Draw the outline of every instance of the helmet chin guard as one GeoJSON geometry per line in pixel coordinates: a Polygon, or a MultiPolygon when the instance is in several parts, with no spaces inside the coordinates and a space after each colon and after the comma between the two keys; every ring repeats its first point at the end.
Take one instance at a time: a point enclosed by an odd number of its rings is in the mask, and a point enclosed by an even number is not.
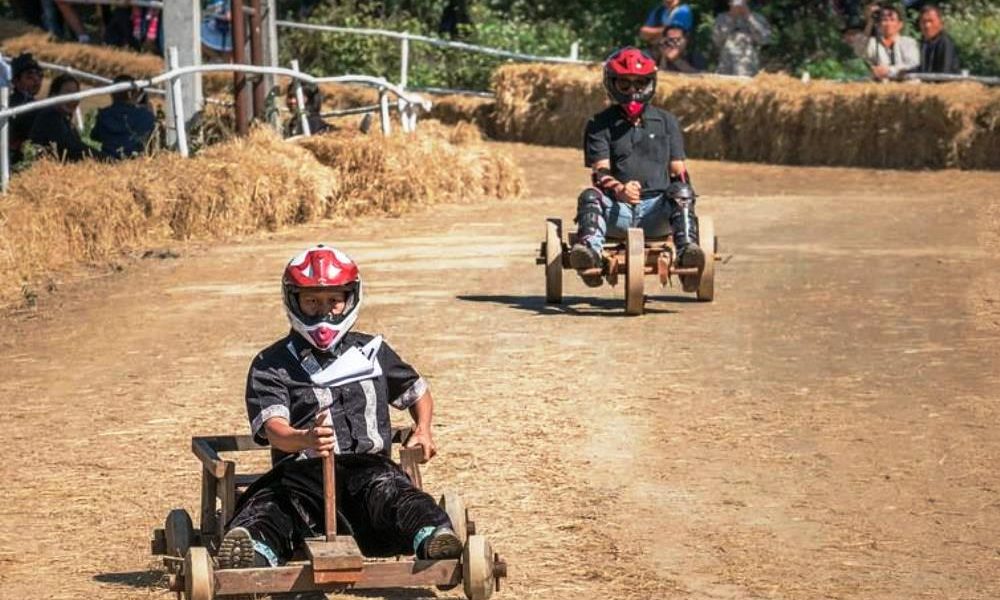
{"type": "Polygon", "coordinates": [[[630,120],[635,120],[641,115],[644,108],[652,99],[654,95],[657,81],[656,77],[657,69],[655,61],[645,52],[633,47],[625,47],[614,52],[605,62],[603,81],[605,89],[610,99],[621,106],[622,110],[630,120]],[[641,88],[629,87],[628,92],[619,88],[618,79],[628,78],[633,81],[645,79],[646,83],[641,88]]]}
{"type": "Polygon", "coordinates": [[[356,264],[344,253],[334,248],[318,245],[303,252],[290,260],[285,269],[282,280],[282,293],[286,315],[292,328],[317,349],[323,351],[332,351],[353,326],[358,316],[363,294],[361,278],[356,264]],[[301,309],[299,301],[300,291],[309,290],[335,289],[345,291],[345,307],[343,313],[314,316],[306,315],[301,309]]]}

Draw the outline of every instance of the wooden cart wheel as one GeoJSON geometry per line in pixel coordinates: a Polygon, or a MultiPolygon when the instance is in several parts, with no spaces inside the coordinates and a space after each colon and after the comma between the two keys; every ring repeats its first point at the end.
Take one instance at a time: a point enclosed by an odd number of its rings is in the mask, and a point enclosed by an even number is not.
{"type": "Polygon", "coordinates": [[[705,255],[705,263],[700,278],[696,296],[699,301],[709,302],[714,299],[714,272],[716,249],[716,242],[713,219],[709,216],[701,216],[699,220],[699,238],[702,242],[702,248],[705,255]]]}
{"type": "Polygon", "coordinates": [[[192,542],[194,538],[194,530],[191,518],[187,511],[183,509],[172,509],[165,520],[164,533],[166,544],[166,555],[177,557],[185,557],[189,548],[192,546],[192,542]]]}
{"type": "Polygon", "coordinates": [[[546,303],[558,304],[562,302],[562,256],[561,219],[549,219],[546,221],[545,250],[546,303]]]}
{"type": "Polygon", "coordinates": [[[462,558],[463,578],[463,586],[466,597],[470,600],[488,600],[492,595],[495,586],[494,567],[494,555],[488,541],[484,536],[472,535],[468,539],[464,549],[462,558]]]}
{"type": "Polygon", "coordinates": [[[625,289],[626,314],[633,315],[641,315],[644,311],[644,300],[645,258],[644,235],[642,229],[636,228],[629,228],[627,232],[627,240],[625,289]]]}
{"type": "Polygon", "coordinates": [[[447,492],[440,497],[439,505],[447,514],[451,521],[453,529],[464,545],[468,537],[467,522],[467,515],[464,503],[458,494],[447,492]]]}
{"type": "Polygon", "coordinates": [[[185,556],[184,567],[185,600],[212,600],[214,596],[214,577],[211,559],[206,548],[193,545],[185,556]]]}

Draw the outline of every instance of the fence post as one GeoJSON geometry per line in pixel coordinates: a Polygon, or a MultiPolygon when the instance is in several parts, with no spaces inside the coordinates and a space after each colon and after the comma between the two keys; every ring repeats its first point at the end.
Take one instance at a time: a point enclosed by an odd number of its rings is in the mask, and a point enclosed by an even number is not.
{"type": "Polygon", "coordinates": [[[572,42],[570,53],[570,59],[575,60],[579,60],[579,48],[580,44],[579,40],[572,42]]]}
{"type": "Polygon", "coordinates": [[[400,79],[399,88],[406,90],[408,83],[408,72],[410,48],[410,40],[408,34],[404,34],[401,40],[401,56],[400,79]]]}
{"type": "MultiPolygon", "coordinates": [[[[6,117],[0,120],[0,192],[5,193],[8,191],[10,178],[10,160],[9,137],[9,121],[6,117]]],[[[5,110],[9,108],[10,88],[5,85],[0,88],[0,110],[5,110]]]]}
{"type": "MultiPolygon", "coordinates": [[[[271,67],[279,67],[277,20],[278,16],[276,4],[277,0],[265,0],[261,3],[264,4],[263,42],[264,58],[264,65],[271,67]]],[[[276,76],[270,74],[263,76],[267,93],[274,89],[277,84],[276,76]]],[[[277,117],[277,110],[271,118],[272,125],[277,125],[280,121],[277,117]]]]}
{"type": "Polygon", "coordinates": [[[81,108],[78,104],[74,112],[73,121],[78,131],[82,134],[84,129],[84,122],[81,108]]]}
{"type": "MultiPolygon", "coordinates": [[[[297,115],[300,120],[300,127],[303,135],[307,136],[311,136],[311,130],[308,119],[307,108],[304,102],[304,95],[302,89],[301,80],[296,78],[293,81],[297,104],[297,115]]],[[[296,72],[300,71],[298,59],[291,60],[291,69],[296,72]]]]}
{"type": "MultiPolygon", "coordinates": [[[[168,92],[168,100],[173,113],[174,123],[173,121],[176,142],[179,153],[184,157],[189,157],[187,138],[182,81],[180,77],[175,77],[170,80],[168,92]]],[[[178,51],[176,47],[170,47],[168,51],[169,70],[179,69],[178,51]]]]}
{"type": "MultiPolygon", "coordinates": [[[[178,49],[179,62],[186,65],[202,65],[201,44],[201,13],[200,0],[169,0],[163,3],[162,18],[165,48],[174,47],[178,49]]],[[[183,86],[186,93],[181,107],[183,114],[193,117],[203,106],[202,85],[202,74],[198,73],[184,76],[183,86]]],[[[168,128],[167,144],[172,146],[178,142],[173,131],[168,128]]],[[[168,111],[167,117],[170,122],[174,122],[174,115],[168,111]]],[[[167,89],[168,100],[171,94],[167,89]]]]}
{"type": "Polygon", "coordinates": [[[387,136],[391,133],[391,128],[389,106],[389,98],[385,88],[379,88],[379,96],[380,114],[381,126],[383,134],[387,136]]]}

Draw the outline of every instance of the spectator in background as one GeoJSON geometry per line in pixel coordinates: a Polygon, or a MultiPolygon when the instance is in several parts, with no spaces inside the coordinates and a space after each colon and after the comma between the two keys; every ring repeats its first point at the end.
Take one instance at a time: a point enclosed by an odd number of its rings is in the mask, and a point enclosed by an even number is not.
{"type": "Polygon", "coordinates": [[[689,47],[689,36],[681,26],[668,26],[659,43],[660,47],[660,56],[658,64],[659,70],[667,72],[698,73],[707,69],[707,61],[704,56],[689,47]]]}
{"type": "MultiPolygon", "coordinates": [[[[143,153],[156,125],[155,118],[146,101],[146,93],[134,89],[112,94],[112,104],[98,112],[96,122],[91,134],[92,139],[101,143],[101,156],[114,160],[132,157],[143,153]]],[[[128,75],[118,75],[113,83],[134,82],[134,78],[128,75]]]]}
{"type": "Polygon", "coordinates": [[[922,35],[919,72],[924,73],[959,73],[961,69],[960,62],[954,42],[944,29],[943,20],[939,8],[933,5],[928,5],[921,9],[919,24],[922,35]]]}
{"type": "MultiPolygon", "coordinates": [[[[30,53],[23,53],[11,60],[11,81],[13,85],[13,91],[10,98],[10,106],[14,107],[23,105],[34,101],[41,88],[43,81],[43,72],[41,67],[30,53]]],[[[15,164],[23,160],[22,146],[24,142],[28,140],[37,112],[30,112],[16,117],[11,121],[9,143],[11,152],[10,156],[11,164],[15,164]]]]}
{"type": "Polygon", "coordinates": [[[206,54],[215,59],[205,62],[228,62],[233,46],[230,5],[229,0],[208,0],[203,11],[201,34],[202,46],[207,50],[206,54]]]}
{"type": "MultiPolygon", "coordinates": [[[[304,109],[308,122],[310,134],[314,135],[332,129],[331,125],[323,120],[321,116],[322,105],[324,97],[319,87],[313,84],[303,84],[302,89],[305,105],[304,109]]],[[[301,124],[301,115],[295,90],[295,85],[293,81],[288,87],[286,94],[286,106],[292,114],[284,126],[284,133],[286,137],[290,137],[304,134],[301,124]]]]}
{"type": "Polygon", "coordinates": [[[655,43],[662,37],[667,26],[680,26],[689,36],[694,26],[694,16],[689,4],[682,4],[680,0],[663,0],[662,4],[650,11],[644,24],[639,31],[639,37],[647,42],[655,43]]]}
{"type": "MultiPolygon", "coordinates": [[[[92,156],[93,150],[84,143],[72,120],[80,101],[72,100],[38,112],[30,133],[30,141],[42,149],[51,152],[57,159],[69,161],[78,161],[92,156]]],[[[49,98],[78,92],[80,88],[79,82],[73,75],[63,74],[54,79],[50,87],[49,98]]]]}
{"type": "Polygon", "coordinates": [[[88,44],[92,41],[89,35],[86,31],[74,7],[69,3],[59,0],[55,0],[55,4],[62,16],[64,22],[69,28],[76,38],[79,43],[88,44]]]}
{"type": "Polygon", "coordinates": [[[729,75],[754,76],[759,70],[759,47],[770,42],[771,30],[767,20],[759,13],[750,11],[745,0],[729,0],[729,11],[717,15],[713,32],[713,41],[719,49],[719,61],[717,73],[729,75]]]}
{"type": "Polygon", "coordinates": [[[162,55],[162,33],[159,9],[134,7],[131,10],[130,21],[131,27],[130,44],[136,51],[152,51],[162,55]]]}
{"type": "Polygon", "coordinates": [[[903,24],[901,12],[898,8],[890,6],[882,6],[879,12],[879,36],[869,39],[866,49],[865,58],[871,69],[873,77],[880,81],[899,78],[904,74],[920,67],[920,51],[916,40],[908,36],[901,35],[903,24]]]}

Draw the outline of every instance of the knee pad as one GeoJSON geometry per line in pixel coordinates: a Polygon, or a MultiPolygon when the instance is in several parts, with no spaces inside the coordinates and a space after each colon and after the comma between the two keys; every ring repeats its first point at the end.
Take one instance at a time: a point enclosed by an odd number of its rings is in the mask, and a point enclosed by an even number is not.
{"type": "Polygon", "coordinates": [[[578,208],[576,220],[582,231],[590,232],[600,228],[600,222],[603,217],[603,206],[604,196],[597,190],[593,188],[589,188],[583,191],[578,199],[578,208]]]}

